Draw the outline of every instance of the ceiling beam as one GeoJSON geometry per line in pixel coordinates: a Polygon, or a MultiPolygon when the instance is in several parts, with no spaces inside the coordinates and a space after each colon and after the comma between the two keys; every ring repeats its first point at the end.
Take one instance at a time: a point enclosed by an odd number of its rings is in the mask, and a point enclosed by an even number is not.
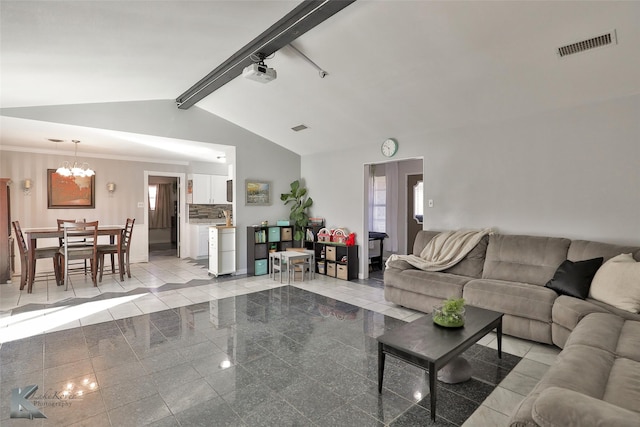
{"type": "Polygon", "coordinates": [[[176,101],[178,108],[187,109],[241,74],[245,67],[257,62],[250,57],[260,56],[267,57],[293,41],[308,31],[329,18],[355,1],[356,0],[306,0],[238,51],[207,75],[178,97],[176,101]]]}

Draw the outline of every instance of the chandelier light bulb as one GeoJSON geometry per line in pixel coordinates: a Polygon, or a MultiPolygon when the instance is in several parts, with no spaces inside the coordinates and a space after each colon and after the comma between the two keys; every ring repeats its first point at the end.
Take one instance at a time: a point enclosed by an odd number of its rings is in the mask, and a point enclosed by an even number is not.
{"type": "Polygon", "coordinates": [[[73,166],[70,166],[70,163],[68,161],[64,161],[60,167],[56,171],[56,173],[62,176],[67,177],[90,177],[95,175],[95,172],[90,168],[88,163],[82,163],[79,167],[77,160],[77,148],[80,141],[78,140],[71,140],[75,145],[74,159],[73,166]]]}

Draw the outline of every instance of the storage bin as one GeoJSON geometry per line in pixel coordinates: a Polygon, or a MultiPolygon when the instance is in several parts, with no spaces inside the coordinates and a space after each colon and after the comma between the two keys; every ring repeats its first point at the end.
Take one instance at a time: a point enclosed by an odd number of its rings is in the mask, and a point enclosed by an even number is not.
{"type": "Polygon", "coordinates": [[[281,239],[281,235],[280,231],[281,231],[280,227],[269,227],[268,230],[268,242],[279,242],[281,239]]]}
{"type": "Polygon", "coordinates": [[[267,257],[268,247],[266,243],[262,243],[260,244],[256,244],[254,248],[254,259],[268,258],[267,257]]]}
{"type": "Polygon", "coordinates": [[[336,263],[332,262],[327,262],[326,265],[327,276],[336,277],[336,263]]]}
{"type": "Polygon", "coordinates": [[[281,226],[287,226],[291,225],[290,220],[277,220],[276,223],[276,225],[281,226]]]}
{"type": "Polygon", "coordinates": [[[337,278],[345,280],[348,280],[348,269],[347,265],[337,264],[336,269],[337,269],[336,276],[337,278]]]}
{"type": "Polygon", "coordinates": [[[268,260],[266,259],[262,259],[260,260],[255,260],[255,275],[266,275],[268,272],[268,260]]]}
{"type": "Polygon", "coordinates": [[[293,241],[292,228],[288,227],[283,227],[285,228],[281,228],[281,236],[280,236],[282,241],[293,241]]]}
{"type": "Polygon", "coordinates": [[[326,249],[326,259],[331,261],[335,261],[336,259],[336,247],[331,246],[327,246],[326,249]]]}
{"type": "Polygon", "coordinates": [[[325,274],[325,262],[323,261],[318,261],[317,264],[317,268],[318,274],[325,274]]]}

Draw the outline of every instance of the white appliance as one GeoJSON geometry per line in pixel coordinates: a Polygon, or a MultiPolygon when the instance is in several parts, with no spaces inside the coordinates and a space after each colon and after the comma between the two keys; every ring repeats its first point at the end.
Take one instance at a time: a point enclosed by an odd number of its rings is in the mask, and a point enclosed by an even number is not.
{"type": "Polygon", "coordinates": [[[236,255],[235,250],[236,244],[235,240],[236,231],[236,227],[216,226],[211,226],[209,229],[209,267],[208,272],[216,277],[220,275],[235,273],[236,267],[236,255]]]}

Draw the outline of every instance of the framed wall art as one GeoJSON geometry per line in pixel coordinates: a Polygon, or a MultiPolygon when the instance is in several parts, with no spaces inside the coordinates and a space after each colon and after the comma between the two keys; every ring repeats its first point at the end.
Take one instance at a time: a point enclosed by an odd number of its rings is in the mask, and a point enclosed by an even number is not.
{"type": "Polygon", "coordinates": [[[55,169],[47,169],[47,207],[50,209],[70,209],[95,208],[95,176],[85,177],[75,177],[73,176],[67,177],[57,174],[55,169]]]}
{"type": "Polygon", "coordinates": [[[245,204],[248,206],[262,206],[271,205],[271,183],[266,181],[250,180],[245,180],[245,191],[246,199],[245,204]]]}

